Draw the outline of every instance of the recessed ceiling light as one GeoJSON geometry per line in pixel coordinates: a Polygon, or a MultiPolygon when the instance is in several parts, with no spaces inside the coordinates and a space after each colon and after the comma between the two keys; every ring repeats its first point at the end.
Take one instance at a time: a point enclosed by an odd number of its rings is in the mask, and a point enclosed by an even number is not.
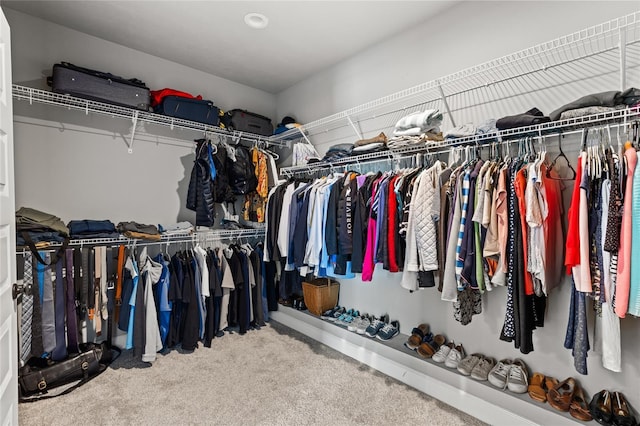
{"type": "Polygon", "coordinates": [[[245,23],[250,27],[256,29],[263,29],[267,27],[269,20],[265,15],[258,13],[248,13],[244,18],[245,23]]]}

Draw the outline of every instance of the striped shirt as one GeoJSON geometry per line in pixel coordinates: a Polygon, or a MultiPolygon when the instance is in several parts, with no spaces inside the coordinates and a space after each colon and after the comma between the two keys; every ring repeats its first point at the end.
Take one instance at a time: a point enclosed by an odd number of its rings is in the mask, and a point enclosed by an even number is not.
{"type": "Polygon", "coordinates": [[[468,209],[469,194],[470,188],[470,171],[466,170],[464,176],[461,188],[461,198],[462,204],[460,225],[458,235],[456,246],[456,261],[455,268],[456,280],[458,283],[458,289],[462,291],[465,287],[461,281],[461,275],[464,264],[464,259],[461,258],[460,254],[461,252],[467,213],[468,209]]]}

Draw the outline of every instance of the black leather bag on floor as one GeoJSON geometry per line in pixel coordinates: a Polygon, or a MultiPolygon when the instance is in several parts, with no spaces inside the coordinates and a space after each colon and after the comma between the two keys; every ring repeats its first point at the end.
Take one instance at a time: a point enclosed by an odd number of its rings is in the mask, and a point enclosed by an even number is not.
{"type": "Polygon", "coordinates": [[[82,352],[63,361],[53,362],[47,359],[32,357],[27,364],[19,369],[20,402],[27,402],[59,396],[68,393],[102,373],[115,358],[111,348],[105,343],[100,344],[83,344],[81,348],[82,352]],[[49,394],[50,390],[75,383],[56,394],[49,394]]]}

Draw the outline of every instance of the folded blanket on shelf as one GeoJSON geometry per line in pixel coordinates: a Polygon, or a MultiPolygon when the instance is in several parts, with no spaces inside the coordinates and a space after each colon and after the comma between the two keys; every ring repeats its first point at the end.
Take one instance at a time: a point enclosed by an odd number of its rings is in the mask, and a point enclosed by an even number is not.
{"type": "Polygon", "coordinates": [[[386,143],[384,142],[378,142],[376,143],[371,143],[366,145],[358,146],[354,147],[352,151],[353,154],[356,155],[367,153],[373,151],[386,150],[386,143]]]}
{"type": "Polygon", "coordinates": [[[589,115],[600,114],[614,111],[625,108],[625,105],[617,105],[612,107],[606,106],[593,106],[581,108],[574,109],[565,111],[561,114],[559,119],[562,120],[581,117],[589,115]]]}
{"type": "Polygon", "coordinates": [[[70,231],[72,238],[81,237],[82,235],[101,234],[105,233],[107,234],[116,233],[116,226],[109,220],[71,220],[67,225],[70,231]]]}
{"type": "Polygon", "coordinates": [[[640,89],[630,88],[623,92],[617,91],[611,91],[596,93],[584,96],[553,111],[549,116],[552,122],[561,119],[562,112],[593,106],[607,106],[612,107],[618,105],[632,105],[640,101],[640,89]]]}
{"type": "Polygon", "coordinates": [[[133,231],[127,231],[123,232],[123,234],[126,238],[135,239],[143,239],[153,241],[159,241],[162,239],[161,238],[160,234],[152,234],[144,233],[133,231]]]}
{"type": "Polygon", "coordinates": [[[331,162],[343,158],[350,156],[352,151],[354,147],[353,144],[347,143],[337,144],[330,147],[321,161],[324,162],[331,162]]]}
{"type": "Polygon", "coordinates": [[[147,234],[152,235],[159,235],[157,227],[153,225],[140,224],[136,222],[120,222],[117,226],[117,230],[122,233],[126,235],[125,233],[129,231],[131,232],[147,234]]]}
{"type": "Polygon", "coordinates": [[[407,147],[428,146],[428,147],[435,146],[442,146],[444,139],[442,133],[428,133],[430,132],[419,135],[421,136],[396,136],[390,139],[387,144],[387,147],[392,150],[396,150],[407,147]]]}
{"type": "Polygon", "coordinates": [[[69,236],[69,229],[57,216],[31,208],[25,207],[21,207],[16,213],[16,230],[18,233],[22,231],[43,232],[55,231],[60,233],[63,236],[69,236]]]}
{"type": "Polygon", "coordinates": [[[440,131],[439,126],[441,125],[443,117],[439,111],[435,109],[431,109],[421,112],[416,112],[401,118],[395,125],[394,135],[399,136],[403,135],[410,136],[417,136],[423,133],[430,132],[436,133],[440,131]]]}
{"type": "Polygon", "coordinates": [[[174,224],[164,224],[166,225],[159,224],[158,227],[159,232],[164,235],[190,234],[194,232],[194,226],[190,222],[186,221],[182,221],[174,224]]]}
{"type": "Polygon", "coordinates": [[[477,134],[481,135],[486,134],[494,133],[498,130],[496,126],[496,122],[497,120],[493,118],[492,118],[485,121],[479,125],[477,127],[477,134]]]}
{"type": "Polygon", "coordinates": [[[459,138],[463,137],[472,136],[476,134],[477,130],[476,126],[471,123],[465,123],[467,124],[460,125],[453,128],[444,132],[444,139],[451,138],[459,138]]]}
{"type": "Polygon", "coordinates": [[[507,116],[499,119],[496,121],[496,125],[499,130],[503,130],[520,127],[534,125],[551,121],[551,119],[543,114],[540,110],[535,107],[524,113],[511,116],[507,116]]]}

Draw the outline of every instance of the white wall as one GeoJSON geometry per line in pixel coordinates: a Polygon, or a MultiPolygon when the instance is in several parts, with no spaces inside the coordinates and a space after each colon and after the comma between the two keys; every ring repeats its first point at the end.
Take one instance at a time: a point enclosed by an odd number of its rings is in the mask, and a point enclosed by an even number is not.
{"type": "MultiPolygon", "coordinates": [[[[292,115],[304,123],[507,54],[526,48],[635,11],[639,7],[637,2],[603,2],[468,2],[454,7],[439,16],[369,49],[278,94],[278,116],[292,115]]],[[[590,350],[588,360],[589,376],[581,376],[574,370],[571,352],[563,347],[568,314],[571,281],[564,279],[560,287],[549,297],[545,327],[534,331],[534,352],[524,356],[509,343],[498,340],[505,314],[506,289],[500,287],[484,297],[483,310],[467,327],[454,321],[452,304],[440,301],[440,296],[436,289],[425,289],[412,294],[400,288],[400,275],[387,272],[378,265],[372,283],[362,283],[359,278],[341,281],[340,304],[377,315],[387,312],[394,319],[400,320],[402,333],[409,334],[413,326],[423,322],[430,323],[434,333],[442,333],[466,347],[468,352],[479,352],[499,358],[522,357],[533,370],[556,376],[561,380],[569,376],[576,376],[590,395],[604,388],[623,391],[636,407],[640,409],[640,392],[636,385],[640,372],[636,357],[640,350],[640,325],[636,319],[629,318],[622,320],[623,358],[623,373],[612,373],[602,367],[599,355],[590,350]]],[[[547,113],[552,109],[600,87],[610,90],[619,89],[616,78],[610,78],[593,84],[581,84],[577,93],[558,88],[558,93],[572,98],[559,101],[550,97],[538,99],[543,105],[537,105],[547,113]]],[[[564,146],[569,158],[576,158],[577,136],[565,139],[564,146]]],[[[325,135],[318,135],[316,142],[321,153],[329,147],[325,135]]],[[[640,77],[636,68],[629,78],[633,84],[640,84],[640,77]]],[[[572,184],[564,192],[567,208],[572,184]]],[[[594,345],[591,323],[590,340],[592,349],[594,345]]],[[[350,135],[343,141],[352,142],[355,138],[350,135]]],[[[556,151],[554,138],[551,146],[549,151],[556,151]]],[[[509,107],[523,108],[516,102],[509,107]]],[[[589,316],[592,323],[593,315],[590,309],[589,316]]]]}
{"type": "MultiPolygon", "coordinates": [[[[14,105],[15,125],[16,207],[28,206],[54,213],[66,221],[73,219],[110,219],[115,222],[129,220],[145,223],[170,223],[179,220],[195,221],[195,214],[185,208],[187,187],[193,160],[192,139],[203,137],[202,133],[151,126],[137,129],[133,154],[128,154],[125,141],[130,133],[131,123],[123,120],[84,114],[80,112],[16,101],[14,105]]],[[[201,95],[223,109],[242,107],[275,119],[275,96],[271,94],[100,39],[18,12],[4,8],[12,33],[12,66],[14,83],[46,89],[45,77],[50,75],[53,64],[62,61],[109,72],[128,78],[140,78],[152,89],[169,87],[201,95]]]]}

